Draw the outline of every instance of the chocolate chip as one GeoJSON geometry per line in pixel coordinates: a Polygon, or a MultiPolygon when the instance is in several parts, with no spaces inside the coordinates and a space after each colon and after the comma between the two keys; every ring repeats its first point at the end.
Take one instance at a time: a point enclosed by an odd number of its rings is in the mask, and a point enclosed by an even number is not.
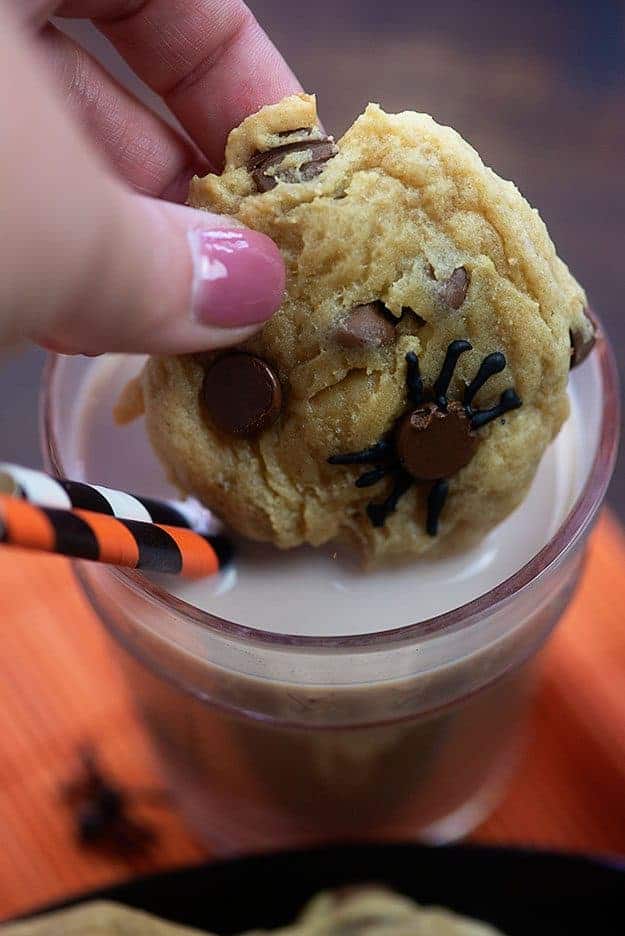
{"type": "Polygon", "coordinates": [[[247,168],[255,182],[260,192],[266,192],[274,188],[279,181],[288,182],[308,181],[322,172],[326,162],[338,153],[338,149],[330,136],[319,140],[301,140],[279,146],[267,151],[255,153],[248,161],[247,168]],[[296,169],[290,167],[280,172],[280,164],[286,155],[299,152],[311,155],[296,169]],[[273,168],[272,174],[267,172],[273,168]]]}
{"type": "Polygon", "coordinates": [[[458,267],[452,273],[447,280],[439,281],[437,288],[438,295],[443,302],[455,310],[459,309],[465,300],[470,280],[470,276],[464,267],[458,267]]]}
{"type": "Polygon", "coordinates": [[[287,137],[297,133],[304,133],[308,135],[312,133],[313,127],[301,127],[288,130],[279,131],[277,135],[280,137],[287,137]]]}
{"type": "Polygon", "coordinates": [[[444,411],[431,402],[414,410],[402,418],[397,428],[396,445],[402,466],[418,481],[432,481],[449,477],[468,464],[475,453],[479,440],[471,431],[470,421],[461,404],[451,402],[444,411]]]}
{"type": "Polygon", "coordinates": [[[379,347],[393,343],[396,339],[395,326],[385,313],[385,308],[381,302],[376,301],[354,306],[346,319],[336,331],[336,339],[343,348],[373,347],[379,347]]]}
{"type": "Polygon", "coordinates": [[[259,357],[243,352],[232,352],[217,358],[206,371],[201,390],[201,398],[211,419],[218,428],[229,434],[248,436],[256,435],[272,425],[279,416],[282,400],[281,388],[277,377],[269,365],[259,357]]]}
{"type": "Polygon", "coordinates": [[[597,324],[588,310],[585,310],[585,316],[590,324],[591,328],[589,336],[585,336],[581,330],[570,330],[571,355],[570,364],[571,369],[582,363],[589,355],[593,349],[596,342],[597,330],[597,324]]]}

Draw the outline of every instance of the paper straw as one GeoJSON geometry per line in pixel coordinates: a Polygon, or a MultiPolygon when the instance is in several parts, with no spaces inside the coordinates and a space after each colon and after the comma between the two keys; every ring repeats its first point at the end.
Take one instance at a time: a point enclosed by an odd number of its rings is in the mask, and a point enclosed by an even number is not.
{"type": "Polygon", "coordinates": [[[225,537],[218,535],[206,536],[185,528],[133,520],[119,519],[110,515],[79,509],[72,511],[54,507],[41,507],[19,498],[2,494],[0,498],[0,542],[33,550],[41,551],[147,571],[175,574],[190,578],[198,578],[215,574],[231,558],[231,545],[225,537]]]}
{"type": "Polygon", "coordinates": [[[204,534],[216,533],[219,528],[218,522],[198,502],[191,500],[182,502],[152,499],[94,484],[54,478],[43,472],[8,463],[0,463],[0,493],[22,498],[40,507],[67,510],[77,509],[90,511],[127,520],[132,520],[193,529],[204,534]]]}

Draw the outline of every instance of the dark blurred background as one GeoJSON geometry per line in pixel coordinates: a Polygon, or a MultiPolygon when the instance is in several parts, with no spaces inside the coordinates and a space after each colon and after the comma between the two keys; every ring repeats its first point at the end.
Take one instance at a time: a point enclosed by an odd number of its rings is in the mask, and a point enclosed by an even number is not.
{"type": "MultiPolygon", "coordinates": [[[[561,254],[586,289],[613,342],[625,384],[625,317],[621,312],[625,221],[625,4],[606,0],[431,0],[253,0],[249,4],[291,64],[307,90],[316,92],[325,128],[339,136],[370,99],[392,111],[412,109],[431,113],[439,122],[452,125],[478,149],[485,162],[506,178],[512,178],[530,201],[540,209],[561,254]]],[[[0,409],[1,457],[34,464],[39,462],[36,419],[37,387],[43,354],[32,349],[5,358],[0,374],[0,409]]],[[[132,82],[107,44],[82,24],[70,23],[68,28],[105,61],[124,80],[132,82]]],[[[611,499],[625,520],[625,460],[622,456],[611,490],[611,499]]]]}

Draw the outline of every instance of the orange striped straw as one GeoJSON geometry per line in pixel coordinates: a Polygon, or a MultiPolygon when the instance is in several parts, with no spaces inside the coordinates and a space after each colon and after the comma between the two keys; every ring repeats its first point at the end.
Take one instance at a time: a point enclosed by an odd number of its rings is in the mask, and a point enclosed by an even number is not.
{"type": "Polygon", "coordinates": [[[16,497],[0,494],[0,543],[146,571],[175,574],[190,578],[199,578],[215,574],[231,559],[232,549],[229,541],[221,535],[204,535],[186,528],[119,518],[82,509],[70,510],[38,506],[16,497]]]}

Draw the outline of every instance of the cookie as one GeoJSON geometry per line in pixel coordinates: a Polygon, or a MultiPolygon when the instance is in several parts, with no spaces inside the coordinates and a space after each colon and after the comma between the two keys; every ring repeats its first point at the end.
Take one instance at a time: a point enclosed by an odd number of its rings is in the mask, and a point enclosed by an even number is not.
{"type": "Polygon", "coordinates": [[[51,911],[23,921],[1,925],[0,932],[3,936],[211,936],[205,932],[161,920],[150,914],[104,900],[95,900],[66,909],[51,911]]]}
{"type": "MultiPolygon", "coordinates": [[[[272,931],[275,936],[369,936],[501,936],[498,930],[485,923],[460,915],[441,907],[421,906],[405,896],[397,894],[379,885],[358,886],[354,885],[334,891],[321,892],[309,901],[295,922],[284,928],[272,931]]],[[[267,931],[256,930],[245,936],[267,936],[267,931]]]]}
{"type": "Polygon", "coordinates": [[[192,180],[189,204],[231,216],[276,240],[287,266],[287,291],[280,310],[259,334],[234,351],[150,359],[143,377],[143,392],[148,431],[155,449],[179,488],[196,496],[241,534],[285,548],[344,541],[372,561],[421,556],[465,545],[481,537],[522,502],[544,452],[568,415],[567,384],[570,367],[588,355],[595,337],[583,291],[558,256],[541,219],[512,184],[496,176],[456,132],[417,112],[390,115],[372,103],[336,144],[319,128],[313,96],[301,94],[264,108],[229,134],[224,172],[192,180]]]}

